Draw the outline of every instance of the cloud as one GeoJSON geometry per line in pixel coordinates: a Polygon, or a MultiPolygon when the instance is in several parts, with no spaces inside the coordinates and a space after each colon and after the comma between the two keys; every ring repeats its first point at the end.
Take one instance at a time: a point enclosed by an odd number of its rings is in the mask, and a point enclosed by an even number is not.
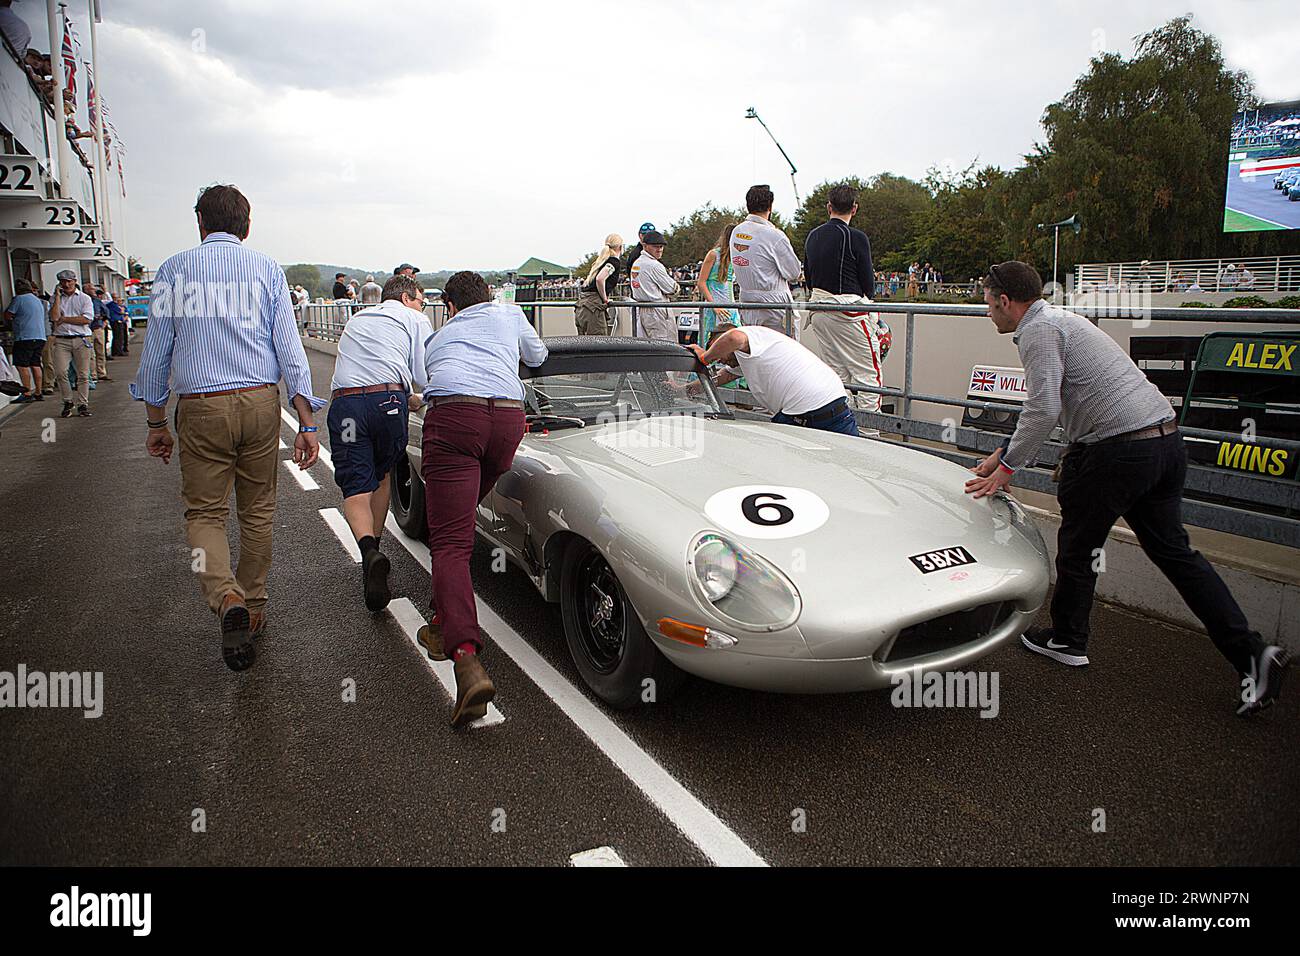
{"type": "Polygon", "coordinates": [[[771,182],[783,214],[795,206],[787,165],[760,126],[743,114],[754,105],[795,161],[802,194],[827,179],[887,171],[918,178],[934,165],[963,167],[973,159],[1013,168],[1040,137],[1042,109],[1066,93],[1099,48],[1131,54],[1134,37],[1193,7],[1199,26],[1220,36],[1230,65],[1251,70],[1271,98],[1299,96],[1292,64],[1297,31],[1280,28],[1287,5],[1261,0],[1245,16],[1237,3],[1184,0],[1006,3],[989,13],[955,0],[915,3],[833,0],[796,5],[770,0],[700,4],[683,0],[604,5],[506,0],[485,4],[390,2],[373,8],[327,0],[309,5],[229,0],[156,5],[137,0],[108,0],[100,33],[105,92],[128,147],[129,247],[151,264],[196,239],[191,209],[197,188],[213,181],[237,182],[254,203],[253,243],[285,262],[323,261],[381,270],[404,258],[427,267],[513,267],[531,255],[574,263],[612,231],[628,236],[647,218],[664,227],[706,201],[736,207],[751,182],[771,182]],[[195,52],[193,30],[206,30],[206,52],[195,52]]]}
{"type": "Polygon", "coordinates": [[[371,5],[335,2],[305,4],[243,0],[211,0],[201,3],[159,3],[155,0],[113,0],[105,5],[106,21],[158,34],[201,54],[216,58],[250,81],[269,86],[333,91],[341,96],[402,77],[454,72],[481,56],[492,34],[486,6],[469,3],[388,2],[371,5]]]}

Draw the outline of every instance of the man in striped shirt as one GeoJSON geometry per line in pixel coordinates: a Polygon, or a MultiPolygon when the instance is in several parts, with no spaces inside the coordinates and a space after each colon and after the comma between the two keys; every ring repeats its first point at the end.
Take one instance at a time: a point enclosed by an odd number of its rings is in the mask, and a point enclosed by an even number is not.
{"type": "Polygon", "coordinates": [[[312,395],[310,369],[296,328],[286,276],[273,258],[244,247],[250,224],[250,204],[235,186],[215,185],[201,191],[195,209],[202,244],[170,257],[159,267],[152,288],[144,350],[131,395],[147,404],[147,453],[169,464],[175,442],[168,429],[166,406],[173,391],[179,395],[175,416],[188,537],[201,587],[210,608],[219,616],[223,658],[232,670],[242,670],[254,663],[253,641],[266,626],[267,579],[271,563],[280,424],[279,383],[282,378],[300,423],[292,459],[304,470],[317,460],[319,449],[313,412],[326,404],[312,395]],[[232,573],[226,527],[231,486],[235,489],[240,533],[240,561],[232,573]]]}
{"type": "Polygon", "coordinates": [[[1028,649],[1070,666],[1084,666],[1099,556],[1116,521],[1124,517],[1148,557],[1171,582],[1242,679],[1238,715],[1253,714],[1276,701],[1289,656],[1283,647],[1268,644],[1254,631],[1224,582],[1205,558],[1191,547],[1181,520],[1181,502],[1188,457],[1169,402],[1112,338],[1081,316],[1049,305],[1041,298],[1042,280],[1029,264],[1013,261],[992,266],[985,282],[985,300],[998,333],[1012,333],[1026,373],[1027,397],[1013,436],[977,466],[965,490],[978,498],[1002,491],[1018,469],[1034,464],[1039,450],[1059,421],[1070,444],[1062,461],[1057,497],[1061,514],[1050,629],[1032,629],[1021,639],[1028,649]]]}

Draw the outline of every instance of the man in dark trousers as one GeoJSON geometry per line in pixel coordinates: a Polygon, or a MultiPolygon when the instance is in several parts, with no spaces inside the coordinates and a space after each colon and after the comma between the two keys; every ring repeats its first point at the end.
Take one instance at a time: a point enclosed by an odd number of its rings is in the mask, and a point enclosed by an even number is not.
{"type": "Polygon", "coordinates": [[[423,312],[424,292],[414,278],[401,273],[389,279],[382,289],[382,302],[353,314],[339,339],[327,418],[335,479],[344,496],[344,514],[362,557],[362,594],[367,608],[374,613],[385,609],[391,598],[388,581],[390,563],[379,547],[389,505],[389,472],[405,457],[408,434],[408,412],[420,406],[418,395],[426,381],[424,353],[433,336],[433,329],[423,312]]]}
{"type": "Polygon", "coordinates": [[[1251,715],[1275,702],[1289,657],[1284,647],[1267,644],[1253,629],[1225,584],[1202,554],[1191,549],[1181,518],[1181,502],[1188,457],[1169,402],[1112,338],[1081,316],[1052,306],[1042,299],[1042,279],[1029,264],[1013,261],[992,266],[985,282],[985,300],[998,333],[1013,334],[1025,372],[1028,393],[1014,435],[972,470],[978,476],[966,482],[966,491],[978,498],[1003,490],[1017,470],[1034,463],[1039,449],[1059,421],[1069,442],[1057,492],[1061,515],[1050,629],[1032,629],[1021,639],[1027,649],[1073,667],[1086,665],[1090,615],[1097,575],[1094,563],[1116,521],[1124,517],[1147,555],[1170,581],[1205,628],[1217,648],[1239,672],[1241,683],[1239,715],[1251,715]]]}

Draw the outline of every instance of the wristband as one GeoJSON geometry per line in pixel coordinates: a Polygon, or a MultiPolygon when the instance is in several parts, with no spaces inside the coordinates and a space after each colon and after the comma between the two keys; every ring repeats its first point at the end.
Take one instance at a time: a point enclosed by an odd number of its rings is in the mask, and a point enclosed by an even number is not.
{"type": "Polygon", "coordinates": [[[167,426],[167,422],[165,419],[158,422],[147,420],[147,426],[151,429],[165,429],[167,426]]]}
{"type": "Polygon", "coordinates": [[[1007,474],[1012,476],[1015,472],[1017,470],[1009,466],[1003,462],[999,462],[999,468],[1003,470],[1007,474]]]}
{"type": "Polygon", "coordinates": [[[315,433],[319,431],[318,426],[313,425],[307,426],[300,425],[298,429],[299,433],[315,433]]]}

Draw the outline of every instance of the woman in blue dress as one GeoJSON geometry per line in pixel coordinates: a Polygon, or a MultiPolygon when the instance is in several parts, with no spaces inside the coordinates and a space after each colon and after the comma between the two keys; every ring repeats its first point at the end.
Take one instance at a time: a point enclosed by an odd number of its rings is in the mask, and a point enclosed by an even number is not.
{"type": "MultiPolygon", "coordinates": [[[[730,255],[730,239],[735,224],[727,226],[720,235],[717,244],[704,258],[696,284],[697,289],[704,301],[732,303],[733,295],[734,271],[730,255]]],[[[702,308],[700,318],[699,346],[706,349],[714,328],[721,322],[730,322],[739,326],[738,311],[733,309],[702,308]]]]}

